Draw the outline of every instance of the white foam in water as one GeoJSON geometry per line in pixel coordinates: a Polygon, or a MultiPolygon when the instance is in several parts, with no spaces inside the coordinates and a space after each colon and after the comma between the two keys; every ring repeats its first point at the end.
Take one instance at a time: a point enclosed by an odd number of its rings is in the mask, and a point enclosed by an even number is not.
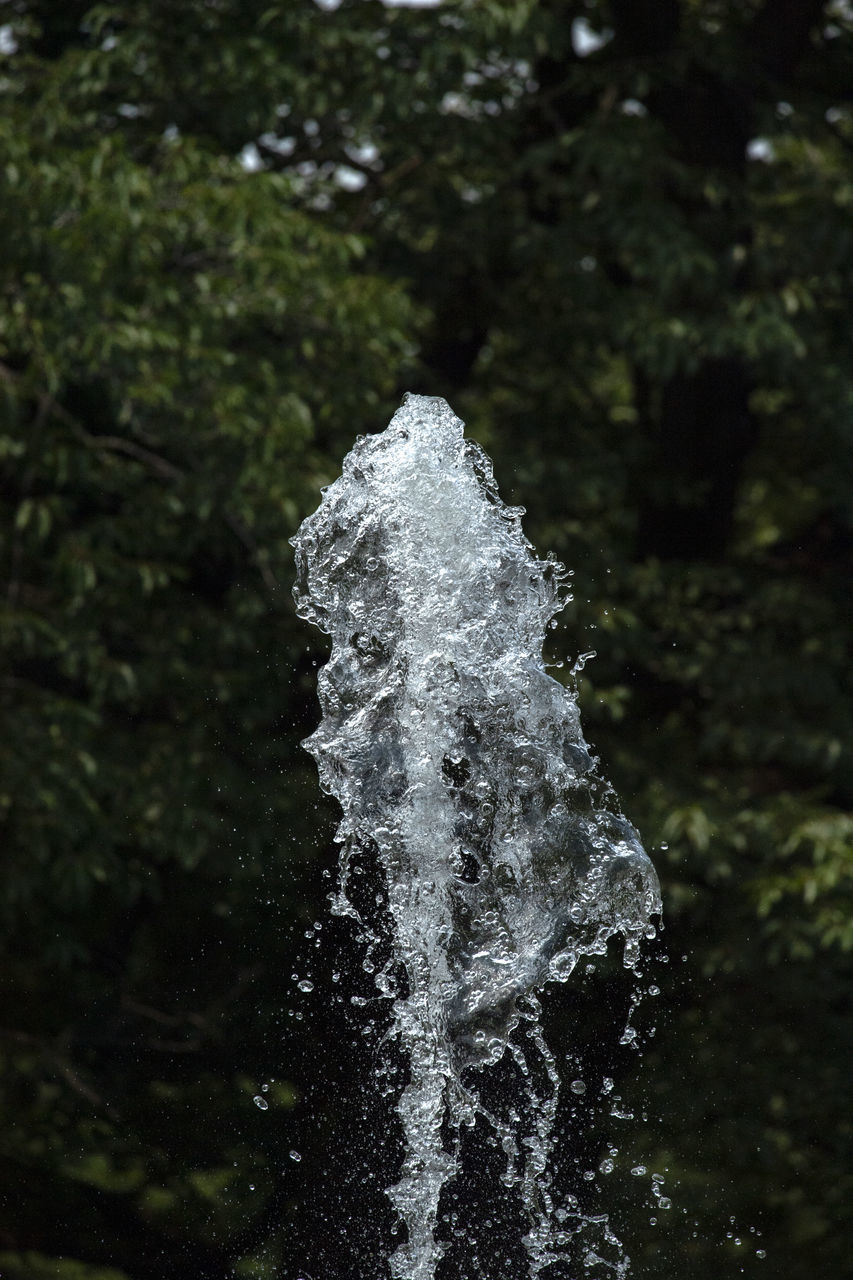
{"type": "MultiPolygon", "coordinates": [[[[642,936],[655,936],[651,917],[661,911],[658,881],[633,827],[615,811],[615,796],[598,775],[582,734],[574,694],[548,675],[541,656],[546,626],[560,609],[561,565],[537,559],[521,528],[521,510],[501,503],[486,454],[463,436],[463,425],[443,399],[409,395],[383,434],[358,439],[339,477],[295,536],[298,612],[332,636],[332,653],[317,683],[324,720],[306,744],[317,760],[322,784],[343,806],[341,889],[337,910],[350,913],[348,868],[353,849],[371,847],[386,879],[395,954],[377,976],[379,990],[394,993],[401,968],[406,976],[394,1001],[394,1029],[412,1068],[398,1107],[407,1151],[399,1182],[388,1193],[408,1236],[390,1261],[394,1280],[432,1280],[443,1249],[435,1234],[441,1189],[458,1172],[458,1157],[446,1139],[484,1114],[473,1079],[508,1052],[516,1057],[527,1098],[509,1117],[487,1116],[507,1156],[504,1186],[515,1188],[528,1224],[524,1241],[532,1277],[557,1258],[572,1231],[586,1240],[596,1220],[555,1208],[550,1183],[551,1129],[557,1104],[558,1072],[539,1028],[537,992],[548,980],[566,981],[581,955],[604,953],[611,935],[624,935],[626,964],[634,965],[642,936]],[[523,1018],[529,1026],[523,1050],[511,1035],[523,1018]]],[[[611,1274],[625,1274],[624,1253],[604,1220],[587,1257],[611,1274]],[[595,1251],[611,1246],[610,1264],[595,1251]]]]}

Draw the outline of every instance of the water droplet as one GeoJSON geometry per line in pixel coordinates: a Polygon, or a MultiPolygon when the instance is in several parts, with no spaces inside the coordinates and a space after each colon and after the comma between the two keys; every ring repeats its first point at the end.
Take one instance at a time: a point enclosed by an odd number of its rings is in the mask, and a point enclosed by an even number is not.
{"type": "Polygon", "coordinates": [[[630,1171],[632,1175],[637,1177],[646,1175],[647,1170],[646,1166],[640,1164],[633,1167],[630,1171]]]}
{"type": "Polygon", "coordinates": [[[589,651],[579,655],[570,670],[572,675],[576,675],[583,671],[586,663],[597,656],[597,651],[589,651]]]}
{"type": "Polygon", "coordinates": [[[289,1152],[289,1158],[295,1162],[300,1162],[302,1158],[301,1154],[297,1151],[292,1149],[289,1152]]]}
{"type": "Polygon", "coordinates": [[[307,979],[303,979],[298,984],[298,989],[303,992],[308,993],[314,990],[314,986],[313,982],[307,979]]]}
{"type": "Polygon", "coordinates": [[[584,1081],[579,1079],[576,1079],[570,1083],[570,1088],[573,1093],[580,1096],[586,1092],[586,1085],[584,1081]]]}
{"type": "Polygon", "coordinates": [[[265,1111],[269,1109],[269,1103],[262,1095],[255,1095],[252,1100],[258,1108],[265,1111]]]}
{"type": "Polygon", "coordinates": [[[755,1252],[755,1256],[762,1259],[766,1258],[766,1251],[762,1249],[757,1249],[755,1252]]]}

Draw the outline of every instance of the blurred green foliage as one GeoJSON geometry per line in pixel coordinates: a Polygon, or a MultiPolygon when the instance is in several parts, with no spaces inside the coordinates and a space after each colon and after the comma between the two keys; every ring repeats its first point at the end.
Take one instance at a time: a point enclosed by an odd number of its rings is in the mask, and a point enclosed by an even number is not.
{"type": "MultiPolygon", "coordinates": [[[[660,1032],[622,1063],[623,1089],[643,1096],[624,1151],[666,1176],[674,1205],[656,1217],[623,1169],[603,1189],[641,1277],[846,1274],[853,1200],[849,1091],[853,873],[851,629],[853,398],[849,301],[853,284],[853,15],[843,0],[448,0],[438,8],[385,7],[377,0],[189,0],[182,4],[9,0],[0,9],[0,783],[2,967],[0,982],[0,1270],[14,1280],[113,1280],[276,1275],[375,1276],[322,1185],[371,1069],[331,1016],[330,986],[294,1005],[289,976],[325,917],[334,818],[297,743],[313,724],[317,640],[292,616],[289,538],[358,432],[382,429],[405,389],[445,395],[493,457],[505,497],[529,505],[528,533],[574,569],[575,597],[548,648],[578,689],[586,729],[657,860],[666,902],[660,1032]],[[580,677],[568,665],[591,648],[598,654],[580,677]]],[[[572,1044],[558,992],[552,1020],[572,1044]]]]}

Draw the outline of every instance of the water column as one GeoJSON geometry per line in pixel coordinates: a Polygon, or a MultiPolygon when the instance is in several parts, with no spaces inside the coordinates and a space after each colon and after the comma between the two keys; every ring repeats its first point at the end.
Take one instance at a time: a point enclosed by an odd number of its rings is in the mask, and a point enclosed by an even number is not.
{"type": "Polygon", "coordinates": [[[317,682],[323,720],[306,745],[317,760],[322,785],[342,804],[339,912],[355,914],[349,871],[353,850],[370,846],[386,883],[392,948],[375,975],[379,992],[393,1001],[393,1030],[411,1069],[397,1106],[406,1146],[402,1171],[389,1193],[407,1237],[390,1261],[393,1280],[432,1280],[442,1251],[435,1234],[442,1189],[459,1173],[459,1142],[447,1138],[485,1116],[506,1152],[505,1186],[514,1190],[526,1227],[524,1241],[532,1278],[561,1254],[567,1240],[566,1211],[556,1214],[550,1183],[551,1134],[559,1077],[538,1025],[537,991],[548,981],[566,981],[581,955],[602,954],[614,933],[624,935],[626,964],[635,963],[641,936],[653,936],[660,900],[656,876],[633,828],[619,813],[613,793],[597,772],[582,734],[574,694],[548,675],[541,654],[546,627],[561,608],[562,565],[537,558],[521,529],[521,511],[501,503],[486,454],[463,436],[463,425],[442,399],[410,395],[382,434],[359,438],[335,482],[295,537],[298,612],[332,636],[332,653],[317,682]],[[483,1109],[476,1079],[507,1054],[518,1059],[525,1104],[503,1116],[483,1109]],[[512,1033],[523,1018],[529,1024],[523,1047],[512,1033]]]}

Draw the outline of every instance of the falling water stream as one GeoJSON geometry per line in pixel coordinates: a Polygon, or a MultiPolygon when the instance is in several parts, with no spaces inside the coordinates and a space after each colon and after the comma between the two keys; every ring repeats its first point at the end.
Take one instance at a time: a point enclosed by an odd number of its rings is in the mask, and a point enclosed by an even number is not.
{"type": "MultiPolygon", "coordinates": [[[[445,1245],[436,1232],[441,1194],[460,1172],[461,1136],[479,1122],[489,1125],[505,1157],[501,1182],[518,1207],[529,1277],[543,1274],[591,1224],[578,1207],[559,1202],[552,1175],[559,1076],[541,1029],[538,993],[547,981],[566,982],[581,956],[604,953],[613,934],[623,935],[626,966],[635,965],[641,937],[653,937],[661,900],[655,871],[583,740],[574,693],[547,674],[541,655],[546,627],[561,608],[562,565],[537,558],[521,529],[522,510],[501,503],[488,457],[463,435],[463,425],[443,399],[409,395],[383,434],[359,438],[317,511],[305,520],[295,538],[298,612],[332,637],[332,653],[317,682],[323,720],[306,745],[317,760],[322,786],[341,803],[341,869],[335,911],[356,917],[369,936],[367,968],[373,968],[378,993],[391,1003],[391,1033],[409,1068],[397,1105],[406,1150],[398,1181],[387,1191],[405,1238],[389,1261],[393,1280],[434,1280],[445,1245]],[[380,869],[388,946],[354,890],[352,867],[366,849],[380,869]],[[480,1082],[508,1054],[515,1064],[520,1097],[502,1108],[484,1102],[480,1082]]],[[[609,1273],[625,1275],[624,1254],[603,1218],[598,1233],[616,1247],[609,1273]]]]}

